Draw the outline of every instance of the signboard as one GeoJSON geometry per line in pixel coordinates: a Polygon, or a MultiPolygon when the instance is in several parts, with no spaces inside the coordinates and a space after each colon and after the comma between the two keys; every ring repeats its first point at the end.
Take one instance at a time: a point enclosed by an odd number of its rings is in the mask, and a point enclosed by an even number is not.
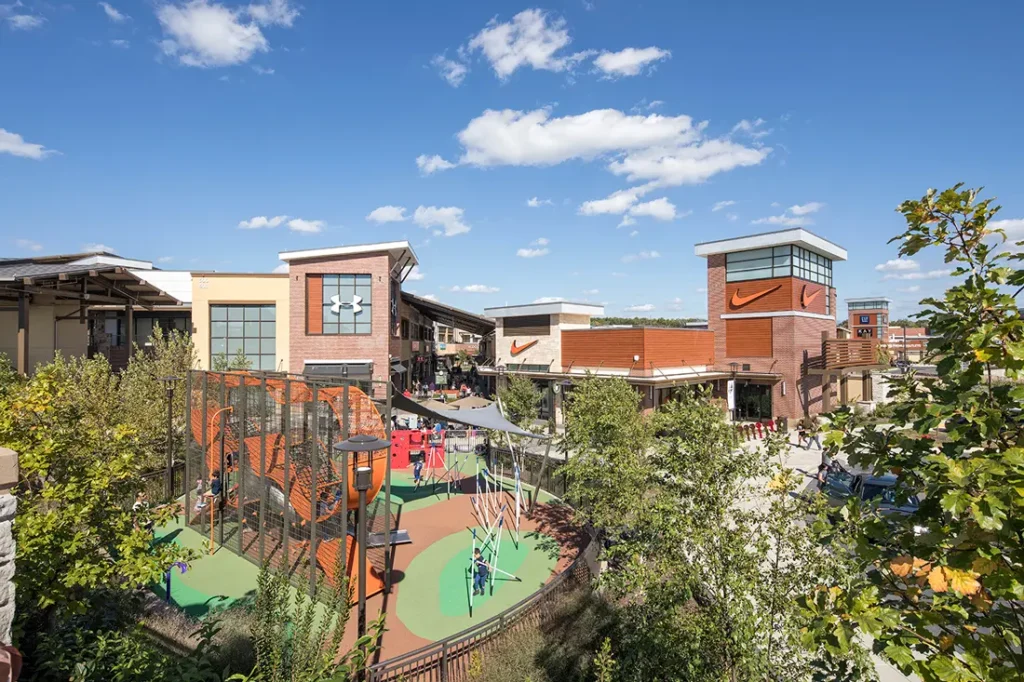
{"type": "Polygon", "coordinates": [[[446,344],[443,342],[439,342],[438,346],[441,351],[446,350],[446,344]]]}
{"type": "Polygon", "coordinates": [[[727,381],[727,405],[729,410],[731,411],[735,410],[735,380],[731,379],[727,381]]]}
{"type": "Polygon", "coordinates": [[[870,316],[868,315],[860,315],[859,318],[859,323],[862,324],[870,324],[870,316]]]}

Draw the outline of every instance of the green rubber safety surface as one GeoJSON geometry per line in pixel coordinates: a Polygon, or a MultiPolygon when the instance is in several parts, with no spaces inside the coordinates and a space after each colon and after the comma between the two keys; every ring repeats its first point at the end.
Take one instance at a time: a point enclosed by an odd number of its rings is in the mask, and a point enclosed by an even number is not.
{"type": "MultiPolygon", "coordinates": [[[[518,549],[506,529],[501,542],[497,567],[520,578],[521,583],[494,571],[493,592],[490,579],[484,595],[473,597],[472,615],[469,606],[472,588],[471,566],[472,536],[467,529],[435,542],[412,560],[401,583],[396,615],[412,633],[427,640],[434,641],[458,632],[500,613],[538,590],[550,577],[556,568],[558,545],[554,539],[539,533],[522,534],[518,549]]],[[[485,559],[493,564],[493,547],[489,545],[484,552],[485,559]]],[[[479,547],[484,534],[479,527],[477,533],[479,547]]]]}

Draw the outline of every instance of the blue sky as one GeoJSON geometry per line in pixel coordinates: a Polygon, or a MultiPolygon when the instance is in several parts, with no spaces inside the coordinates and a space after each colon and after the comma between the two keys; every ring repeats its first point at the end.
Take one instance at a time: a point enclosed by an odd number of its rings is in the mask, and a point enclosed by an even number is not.
{"type": "Polygon", "coordinates": [[[898,265],[887,239],[901,230],[898,202],[962,180],[1000,197],[1006,227],[1024,239],[1021,40],[1024,8],[1017,3],[884,3],[646,2],[566,0],[552,3],[410,2],[139,0],[48,2],[0,0],[0,255],[73,252],[94,243],[177,270],[270,271],[280,250],[409,238],[421,259],[421,273],[406,288],[470,310],[549,297],[606,302],[608,314],[705,315],[704,262],[693,255],[693,243],[800,224],[848,248],[850,259],[834,268],[839,298],[888,294],[898,315],[913,310],[915,301],[948,285],[941,262],[929,254],[898,265]]]}

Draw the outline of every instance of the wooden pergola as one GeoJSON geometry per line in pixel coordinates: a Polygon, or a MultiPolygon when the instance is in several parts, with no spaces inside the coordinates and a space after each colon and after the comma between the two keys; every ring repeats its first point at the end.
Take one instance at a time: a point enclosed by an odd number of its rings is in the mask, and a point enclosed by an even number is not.
{"type": "Polygon", "coordinates": [[[96,305],[124,306],[130,330],[134,328],[133,310],[136,306],[150,310],[155,306],[181,304],[177,299],[144,280],[123,266],[37,263],[22,261],[7,265],[0,261],[0,309],[16,309],[18,314],[16,370],[23,375],[29,373],[29,312],[33,301],[51,299],[55,301],[77,303],[78,309],[73,313],[55,318],[61,320],[77,317],[84,325],[89,307],[96,305]]]}
{"type": "MultiPolygon", "coordinates": [[[[822,411],[831,411],[831,377],[839,378],[840,404],[848,403],[846,376],[860,372],[866,387],[870,386],[869,378],[872,371],[889,368],[889,363],[881,360],[886,351],[885,344],[875,339],[844,339],[830,338],[827,332],[822,332],[822,351],[819,357],[808,357],[805,362],[807,375],[822,376],[822,411]]],[[[865,394],[871,389],[865,387],[865,394]]]]}

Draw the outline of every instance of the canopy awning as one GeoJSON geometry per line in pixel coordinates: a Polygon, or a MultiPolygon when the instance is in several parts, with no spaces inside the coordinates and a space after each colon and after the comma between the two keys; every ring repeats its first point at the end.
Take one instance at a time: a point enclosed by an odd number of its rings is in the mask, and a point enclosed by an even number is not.
{"type": "Polygon", "coordinates": [[[411,399],[396,391],[392,396],[392,407],[410,413],[432,419],[448,422],[455,422],[476,428],[506,432],[515,435],[534,438],[540,440],[548,440],[547,436],[537,434],[521,429],[504,418],[495,403],[483,408],[467,410],[433,410],[411,399]]]}

